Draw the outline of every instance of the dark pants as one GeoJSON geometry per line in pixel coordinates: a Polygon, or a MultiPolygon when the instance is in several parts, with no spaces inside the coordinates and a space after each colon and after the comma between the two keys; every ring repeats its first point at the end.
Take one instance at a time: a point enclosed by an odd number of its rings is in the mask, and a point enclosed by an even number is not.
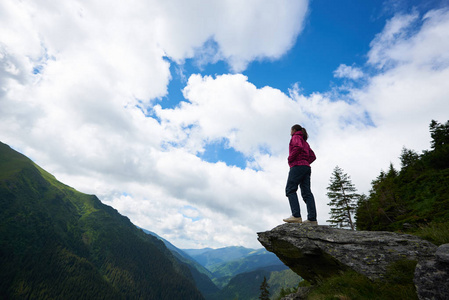
{"type": "Polygon", "coordinates": [[[303,199],[306,204],[308,214],[307,219],[311,221],[316,221],[316,209],[314,197],[311,191],[311,185],[310,181],[311,175],[311,168],[308,166],[295,166],[290,168],[286,188],[286,196],[288,197],[293,217],[301,217],[300,208],[297,194],[298,186],[299,185],[301,191],[301,195],[303,199]]]}

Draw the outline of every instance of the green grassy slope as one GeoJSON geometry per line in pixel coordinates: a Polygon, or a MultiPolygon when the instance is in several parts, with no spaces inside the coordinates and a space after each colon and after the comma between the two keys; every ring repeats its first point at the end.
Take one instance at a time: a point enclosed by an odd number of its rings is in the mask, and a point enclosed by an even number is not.
{"type": "Polygon", "coordinates": [[[125,217],[112,208],[101,203],[95,196],[83,194],[57,181],[54,177],[37,166],[29,159],[0,142],[0,293],[3,297],[21,299],[193,299],[202,299],[201,295],[194,285],[192,276],[186,265],[179,263],[161,242],[138,229],[125,217]]]}

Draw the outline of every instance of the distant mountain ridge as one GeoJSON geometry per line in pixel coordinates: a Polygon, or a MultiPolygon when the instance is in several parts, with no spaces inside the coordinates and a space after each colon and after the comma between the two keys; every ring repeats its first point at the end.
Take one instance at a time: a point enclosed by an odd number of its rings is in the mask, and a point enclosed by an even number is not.
{"type": "Polygon", "coordinates": [[[293,272],[280,261],[277,256],[263,248],[258,249],[254,249],[237,246],[233,246],[216,249],[209,248],[195,249],[179,249],[166,240],[154,233],[147,230],[143,230],[147,233],[156,236],[166,244],[167,248],[191,261],[186,263],[192,266],[196,266],[200,270],[207,270],[201,272],[208,275],[218,288],[216,292],[211,294],[209,289],[206,293],[202,291],[206,299],[213,300],[242,299],[241,300],[257,299],[260,293],[259,288],[265,276],[269,282],[272,299],[281,292],[282,288],[288,289],[296,287],[301,280],[299,276],[293,272]],[[202,262],[205,266],[201,266],[199,262],[202,262]],[[210,269],[205,269],[207,265],[210,269]]]}
{"type": "Polygon", "coordinates": [[[125,217],[109,206],[105,205],[95,196],[83,194],[61,183],[26,157],[0,142],[0,295],[6,299],[158,299],[204,299],[195,285],[194,279],[187,265],[179,261],[165,246],[162,242],[138,229],[125,217]]]}
{"type": "Polygon", "coordinates": [[[248,256],[250,253],[256,251],[253,249],[251,249],[240,246],[232,246],[216,249],[207,248],[203,249],[183,249],[183,251],[189,255],[206,268],[210,270],[216,266],[230,261],[239,259],[248,256]]]}
{"type": "Polygon", "coordinates": [[[184,249],[181,250],[189,255],[213,274],[213,277],[218,278],[228,276],[233,276],[240,273],[249,272],[261,268],[273,266],[278,266],[287,268],[274,254],[267,251],[263,248],[257,250],[240,246],[232,246],[216,249],[207,248],[203,249],[184,249]]]}
{"type": "Polygon", "coordinates": [[[173,254],[177,258],[188,266],[191,272],[197,287],[206,299],[214,299],[214,295],[219,291],[218,287],[212,282],[213,274],[197,262],[186,253],[155,233],[145,229],[141,229],[146,233],[155,237],[162,241],[165,245],[173,254]]]}
{"type": "Polygon", "coordinates": [[[269,252],[264,249],[259,249],[251,252],[247,255],[238,259],[219,264],[212,267],[212,273],[215,277],[219,278],[226,277],[232,277],[238,274],[249,272],[259,269],[275,267],[278,270],[284,270],[288,268],[279,260],[277,256],[269,252]]]}

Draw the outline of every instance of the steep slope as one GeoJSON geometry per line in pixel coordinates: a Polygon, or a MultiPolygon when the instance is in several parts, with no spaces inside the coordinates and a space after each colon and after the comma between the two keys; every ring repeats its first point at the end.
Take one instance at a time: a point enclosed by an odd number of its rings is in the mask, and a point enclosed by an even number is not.
{"type": "Polygon", "coordinates": [[[159,236],[155,233],[144,229],[141,229],[146,233],[156,237],[161,240],[177,259],[186,264],[189,268],[191,272],[196,285],[202,294],[206,299],[213,299],[212,296],[219,290],[217,286],[212,282],[211,278],[213,277],[212,273],[197,262],[186,253],[172,244],[168,241],[159,236]]]}
{"type": "Polygon", "coordinates": [[[191,274],[187,267],[176,260],[162,242],[138,229],[125,217],[112,208],[101,203],[95,196],[83,194],[59,182],[50,174],[41,169],[30,160],[4,144],[0,142],[0,294],[5,298],[48,299],[54,298],[62,299],[202,299],[200,292],[195,288],[191,274]]]}
{"type": "Polygon", "coordinates": [[[209,277],[211,277],[212,273],[200,264],[184,251],[178,248],[168,241],[155,233],[145,229],[142,229],[144,232],[157,238],[162,241],[167,248],[173,253],[173,255],[183,262],[184,262],[195,267],[201,273],[205,274],[209,277]]]}

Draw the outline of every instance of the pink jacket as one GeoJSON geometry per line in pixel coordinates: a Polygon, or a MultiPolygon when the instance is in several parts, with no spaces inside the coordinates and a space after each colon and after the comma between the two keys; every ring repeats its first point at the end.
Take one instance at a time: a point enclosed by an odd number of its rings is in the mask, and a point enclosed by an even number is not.
{"type": "Polygon", "coordinates": [[[316,158],[315,154],[308,144],[303,138],[303,133],[300,131],[296,131],[293,135],[290,141],[289,146],[289,152],[288,163],[290,167],[302,165],[310,166],[310,165],[316,158]]]}

